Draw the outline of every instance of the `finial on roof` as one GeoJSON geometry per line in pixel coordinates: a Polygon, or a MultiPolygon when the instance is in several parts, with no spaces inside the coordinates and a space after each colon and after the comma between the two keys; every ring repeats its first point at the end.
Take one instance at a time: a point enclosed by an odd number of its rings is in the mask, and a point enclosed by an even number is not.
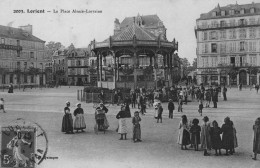
{"type": "Polygon", "coordinates": [[[220,11],[220,6],[218,2],[218,6],[217,6],[220,11]]]}

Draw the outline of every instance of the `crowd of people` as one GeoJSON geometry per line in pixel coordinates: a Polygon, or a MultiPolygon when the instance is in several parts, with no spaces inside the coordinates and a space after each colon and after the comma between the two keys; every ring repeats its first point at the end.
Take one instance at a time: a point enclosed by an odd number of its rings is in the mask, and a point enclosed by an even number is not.
{"type": "MultiPolygon", "coordinates": [[[[183,104],[187,105],[189,101],[197,101],[199,105],[198,110],[201,117],[203,108],[218,108],[217,103],[222,91],[223,101],[227,101],[227,89],[225,86],[221,87],[213,87],[211,86],[206,89],[203,85],[197,87],[193,86],[184,88],[178,87],[173,87],[168,90],[164,88],[156,90],[142,88],[131,91],[129,95],[125,96],[119,90],[115,92],[114,99],[114,104],[121,105],[120,111],[116,114],[116,119],[118,119],[118,124],[117,133],[121,135],[119,140],[126,140],[129,129],[127,126],[127,118],[132,118],[133,127],[132,128],[133,142],[142,142],[141,137],[141,118],[139,114],[145,115],[147,106],[154,108],[154,116],[158,123],[162,123],[162,114],[164,110],[162,106],[162,102],[168,99],[168,105],[169,119],[173,119],[173,112],[175,109],[173,98],[177,98],[178,112],[183,113],[183,104]],[[133,118],[131,116],[130,107],[135,110],[133,118]]],[[[195,118],[188,121],[187,116],[186,115],[182,115],[179,125],[179,131],[177,143],[181,145],[181,150],[186,150],[188,145],[196,151],[200,149],[204,151],[204,156],[210,155],[209,150],[214,149],[216,156],[222,155],[222,150],[225,150],[225,155],[233,155],[238,145],[236,133],[236,129],[233,122],[229,117],[226,117],[221,127],[216,120],[209,122],[209,118],[206,116],[202,118],[202,123],[201,125],[199,119],[195,118]]],[[[70,133],[74,133],[73,130],[80,131],[78,130],[84,131],[86,125],[83,116],[84,112],[79,103],[73,113],[75,117],[74,124],[69,108],[71,103],[67,102],[63,112],[65,112],[62,124],[62,132],[70,133]]],[[[102,91],[99,96],[102,100],[99,107],[95,108],[96,131],[108,129],[109,125],[105,115],[108,111],[108,109],[103,103],[106,97],[103,91],[102,91]],[[100,113],[104,114],[99,116],[100,113]]],[[[258,118],[253,126],[254,136],[254,144],[253,149],[254,155],[253,159],[256,160],[256,156],[260,153],[260,118],[258,118]]]]}

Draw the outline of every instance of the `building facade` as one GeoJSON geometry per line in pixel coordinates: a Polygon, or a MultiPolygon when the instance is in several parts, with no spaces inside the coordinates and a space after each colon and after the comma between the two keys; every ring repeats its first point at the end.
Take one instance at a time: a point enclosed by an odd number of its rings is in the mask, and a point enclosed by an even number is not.
{"type": "Polygon", "coordinates": [[[81,86],[90,83],[89,74],[89,68],[88,70],[89,64],[88,58],[89,56],[87,50],[87,48],[75,48],[73,47],[75,46],[71,45],[68,50],[67,55],[68,79],[68,84],[71,85],[81,86]]]}
{"type": "Polygon", "coordinates": [[[207,84],[237,84],[241,83],[244,85],[250,85],[259,83],[259,76],[258,69],[260,66],[260,3],[254,3],[245,5],[233,4],[221,7],[219,5],[207,13],[203,13],[196,21],[195,33],[197,41],[197,82],[207,84]]]}
{"type": "Polygon", "coordinates": [[[9,27],[5,26],[0,26],[0,82],[0,86],[8,86],[11,82],[14,86],[33,85],[45,85],[45,72],[44,74],[46,58],[45,60],[44,57],[45,54],[44,49],[45,41],[42,40],[36,37],[32,34],[33,30],[32,25],[28,25],[26,26],[22,26],[18,28],[9,27]]]}
{"type": "Polygon", "coordinates": [[[53,84],[66,85],[68,84],[68,58],[67,56],[68,50],[64,49],[60,49],[55,51],[54,52],[52,58],[52,74],[53,84]]]}

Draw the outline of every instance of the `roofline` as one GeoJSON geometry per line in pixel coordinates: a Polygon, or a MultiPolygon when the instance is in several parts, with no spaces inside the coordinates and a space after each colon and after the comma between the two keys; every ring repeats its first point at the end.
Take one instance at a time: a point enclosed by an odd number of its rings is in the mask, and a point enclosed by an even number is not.
{"type": "Polygon", "coordinates": [[[217,15],[217,17],[213,17],[202,19],[198,18],[197,20],[196,18],[196,21],[203,20],[207,20],[218,19],[231,18],[242,17],[253,16],[260,15],[260,13],[256,13],[258,14],[249,14],[237,15],[223,16],[218,17],[217,15]]]}

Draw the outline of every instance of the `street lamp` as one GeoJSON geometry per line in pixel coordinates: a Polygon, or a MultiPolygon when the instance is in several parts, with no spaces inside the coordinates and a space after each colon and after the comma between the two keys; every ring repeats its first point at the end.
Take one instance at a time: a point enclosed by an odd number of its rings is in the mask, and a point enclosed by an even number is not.
{"type": "Polygon", "coordinates": [[[40,63],[41,67],[41,69],[42,77],[40,81],[41,88],[42,90],[43,80],[43,63],[40,63]]]}

